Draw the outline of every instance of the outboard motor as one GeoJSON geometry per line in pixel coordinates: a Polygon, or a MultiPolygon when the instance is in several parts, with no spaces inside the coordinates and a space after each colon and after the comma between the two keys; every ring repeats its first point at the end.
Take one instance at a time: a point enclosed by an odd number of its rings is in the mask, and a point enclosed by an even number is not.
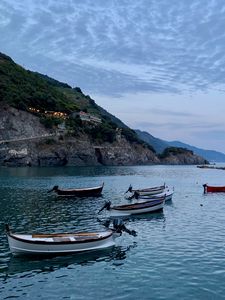
{"type": "Polygon", "coordinates": [[[205,195],[207,192],[207,184],[203,184],[204,192],[205,195]]]}
{"type": "Polygon", "coordinates": [[[133,189],[132,190],[132,186],[131,183],[128,189],[125,193],[130,192],[132,193],[133,189]]]}
{"type": "Polygon", "coordinates": [[[98,211],[98,215],[102,210],[107,209],[105,210],[110,210],[111,205],[111,201],[106,201],[102,208],[98,211]]]}
{"type": "Polygon", "coordinates": [[[53,191],[57,191],[59,186],[57,185],[55,186],[50,190],[46,193],[49,193],[53,191]]]}
{"type": "Polygon", "coordinates": [[[5,229],[6,233],[9,233],[10,231],[9,225],[7,224],[5,224],[5,229]]]}
{"type": "Polygon", "coordinates": [[[116,233],[122,234],[123,231],[128,233],[129,234],[133,236],[137,236],[137,234],[135,230],[130,230],[125,226],[124,222],[120,219],[114,219],[113,222],[113,227],[116,233]]]}
{"type": "Polygon", "coordinates": [[[134,191],[134,192],[131,196],[127,198],[128,200],[137,199],[139,198],[139,193],[136,191],[134,191]]]}

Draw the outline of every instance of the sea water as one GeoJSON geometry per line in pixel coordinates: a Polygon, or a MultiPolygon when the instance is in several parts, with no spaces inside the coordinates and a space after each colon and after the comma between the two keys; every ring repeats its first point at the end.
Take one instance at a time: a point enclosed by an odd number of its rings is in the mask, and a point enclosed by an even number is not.
{"type": "Polygon", "coordinates": [[[200,169],[195,166],[133,166],[131,167],[33,168],[0,168],[0,299],[139,299],[225,299],[225,194],[212,194],[204,195],[202,184],[207,183],[211,185],[225,185],[225,171],[214,169],[200,169]],[[165,184],[174,189],[173,201],[166,203],[163,212],[131,217],[124,221],[128,228],[137,232],[136,238],[125,233],[117,239],[115,247],[102,251],[45,258],[12,257],[4,230],[4,224],[9,223],[13,232],[22,233],[43,233],[105,230],[97,218],[105,220],[108,212],[97,213],[108,199],[114,204],[124,204],[129,202],[124,197],[124,193],[131,183],[134,188],[143,188],[165,184]],[[58,198],[46,192],[56,185],[65,188],[99,186],[104,181],[103,197],[78,199],[58,198]]]}

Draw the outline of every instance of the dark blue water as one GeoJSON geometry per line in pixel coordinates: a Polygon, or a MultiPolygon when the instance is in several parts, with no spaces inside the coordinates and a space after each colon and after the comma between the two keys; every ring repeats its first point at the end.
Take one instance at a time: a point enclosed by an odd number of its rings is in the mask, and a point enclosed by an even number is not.
{"type": "MultiPolygon", "coordinates": [[[[0,168],[0,299],[131,299],[225,299],[225,194],[203,195],[203,183],[215,185],[225,185],[225,170],[199,169],[194,166],[140,166],[134,167],[64,168],[0,168]],[[102,230],[103,226],[96,221],[97,213],[107,199],[116,204],[126,202],[122,195],[131,183],[135,187],[145,187],[159,185],[165,183],[175,189],[173,201],[167,204],[162,213],[129,218],[126,222],[126,226],[137,231],[137,237],[124,234],[116,240],[116,246],[108,250],[76,255],[39,259],[17,258],[11,256],[4,231],[4,223],[9,222],[14,231],[22,233],[49,232],[67,232],[97,230],[102,230]],[[95,186],[101,184],[104,180],[105,184],[102,198],[96,198],[60,200],[46,193],[54,184],[63,187],[72,187],[95,186]]],[[[103,213],[102,218],[107,217],[103,213]]]]}

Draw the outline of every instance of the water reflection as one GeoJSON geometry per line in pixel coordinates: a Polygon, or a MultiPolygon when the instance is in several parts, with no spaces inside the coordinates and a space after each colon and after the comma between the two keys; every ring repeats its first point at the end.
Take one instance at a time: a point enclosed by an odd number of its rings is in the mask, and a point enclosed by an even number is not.
{"type": "Polygon", "coordinates": [[[97,176],[113,176],[117,175],[126,176],[131,176],[136,174],[136,170],[135,167],[128,167],[124,166],[118,167],[112,166],[106,167],[96,166],[98,167],[92,166],[94,167],[44,167],[40,168],[36,167],[31,167],[33,168],[28,167],[14,168],[15,167],[8,168],[0,167],[0,177],[10,176],[17,177],[45,177],[52,176],[56,177],[61,176],[72,176],[87,177],[92,176],[90,177],[97,176]]]}
{"type": "Polygon", "coordinates": [[[123,264],[127,256],[127,252],[136,247],[137,245],[134,241],[134,243],[130,245],[125,247],[119,246],[113,246],[113,248],[94,251],[90,251],[85,253],[77,253],[73,255],[57,256],[51,256],[37,257],[33,256],[28,258],[24,257],[17,257],[11,256],[6,269],[2,275],[0,272],[0,278],[5,282],[12,277],[31,277],[37,274],[42,273],[47,273],[55,271],[62,268],[71,269],[76,268],[77,265],[85,266],[86,265],[92,265],[99,262],[112,262],[115,266],[123,264]]]}
{"type": "Polygon", "coordinates": [[[166,218],[164,212],[162,211],[153,213],[148,213],[137,215],[131,215],[129,218],[130,221],[139,221],[137,220],[146,221],[152,221],[165,223],[166,222],[166,218]]]}

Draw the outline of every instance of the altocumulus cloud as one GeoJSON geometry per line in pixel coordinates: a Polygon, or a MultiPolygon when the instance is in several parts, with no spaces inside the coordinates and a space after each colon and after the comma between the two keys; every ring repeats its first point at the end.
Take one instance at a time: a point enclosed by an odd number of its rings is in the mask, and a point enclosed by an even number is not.
{"type": "Polygon", "coordinates": [[[225,77],[225,57],[224,53],[225,41],[225,17],[225,0],[169,0],[141,0],[137,1],[123,0],[94,0],[59,1],[47,0],[32,1],[26,0],[0,0],[0,32],[1,50],[12,57],[27,68],[47,74],[75,86],[79,86],[96,94],[120,95],[130,92],[179,93],[184,90],[191,91],[204,91],[210,88],[222,85],[225,77]]]}

